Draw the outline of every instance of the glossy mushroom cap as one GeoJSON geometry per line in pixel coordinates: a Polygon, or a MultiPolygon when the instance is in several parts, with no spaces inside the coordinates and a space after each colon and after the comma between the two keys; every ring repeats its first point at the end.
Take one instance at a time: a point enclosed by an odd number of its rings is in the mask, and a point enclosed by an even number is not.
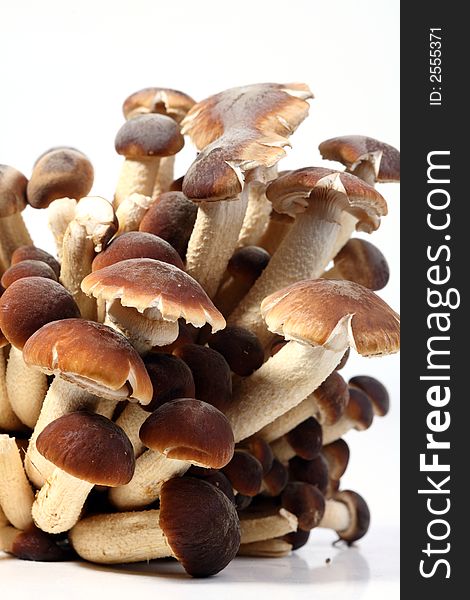
{"type": "Polygon", "coordinates": [[[322,448],[322,453],[327,462],[328,466],[329,475],[331,479],[338,480],[342,477],[346,470],[349,461],[350,453],[348,444],[341,438],[327,445],[322,448]]]}
{"type": "Polygon", "coordinates": [[[184,139],[180,132],[178,124],[171,118],[160,114],[144,114],[136,117],[124,123],[119,130],[115,139],[115,148],[117,153],[124,156],[129,159],[138,159],[168,156],[173,155],[180,151],[184,144],[184,139]]]}
{"type": "Polygon", "coordinates": [[[227,268],[227,272],[234,278],[245,282],[252,285],[261,274],[268,264],[271,256],[264,248],[253,246],[246,246],[236,250],[230,259],[227,268]]]}
{"type": "Polygon", "coordinates": [[[321,345],[326,342],[339,322],[345,318],[350,318],[350,344],[360,354],[364,356],[384,355],[399,351],[400,334],[399,317],[382,299],[371,291],[355,282],[318,279],[301,281],[275,292],[262,301],[261,310],[269,330],[282,335],[286,338],[313,345],[321,345]]]}
{"type": "Polygon", "coordinates": [[[153,386],[153,395],[152,400],[149,404],[145,406],[145,410],[153,411],[165,403],[180,398],[191,398],[195,397],[195,388],[193,376],[191,370],[185,362],[177,357],[172,355],[160,353],[146,355],[144,362],[151,381],[153,386]]]}
{"type": "Polygon", "coordinates": [[[23,349],[23,354],[26,364],[38,367],[48,374],[55,374],[90,391],[100,397],[116,400],[130,399],[145,405],[152,400],[152,385],[141,358],[126,338],[105,325],[81,319],[67,319],[46,324],[28,339],[23,349]]]}
{"type": "Polygon", "coordinates": [[[1,279],[2,286],[6,289],[15,281],[28,277],[40,277],[50,279],[57,282],[57,276],[49,265],[43,262],[35,260],[25,260],[21,262],[11,266],[5,271],[1,279]]]}
{"type": "Polygon", "coordinates": [[[189,574],[195,577],[204,577],[213,575],[222,570],[236,556],[240,543],[240,526],[237,513],[233,504],[220,490],[205,481],[187,477],[171,479],[163,485],[160,498],[160,525],[175,556],[189,574]]]}
{"type": "Polygon", "coordinates": [[[38,528],[33,524],[26,529],[18,533],[12,544],[11,551],[12,555],[22,560],[45,562],[58,562],[67,560],[71,560],[74,556],[73,552],[65,547],[60,546],[55,536],[49,535],[38,528]]]}
{"type": "Polygon", "coordinates": [[[289,473],[287,468],[276,458],[274,458],[271,468],[265,475],[263,479],[263,494],[276,497],[283,491],[287,484],[289,479],[289,473]]]}
{"type": "Polygon", "coordinates": [[[11,266],[25,260],[33,260],[40,261],[47,264],[52,268],[58,280],[60,273],[60,263],[49,253],[37,247],[24,245],[17,248],[13,253],[11,259],[11,266]]]}
{"type": "Polygon", "coordinates": [[[323,425],[331,425],[337,422],[344,412],[349,400],[349,389],[347,384],[343,377],[334,370],[315,391],[315,396],[318,407],[319,417],[323,425]]]}
{"type": "Polygon", "coordinates": [[[293,481],[305,482],[317,487],[320,492],[324,495],[327,489],[329,479],[328,464],[325,458],[320,453],[314,460],[306,460],[296,456],[289,461],[289,467],[290,479],[293,481]]]}
{"type": "Polygon", "coordinates": [[[226,328],[211,336],[208,340],[209,347],[217,351],[224,356],[232,371],[238,375],[243,376],[248,376],[261,367],[264,361],[264,349],[256,335],[248,330],[240,327],[228,326],[226,328]]]}
{"type": "Polygon", "coordinates": [[[347,136],[341,136],[329,139],[320,144],[319,149],[321,154],[324,159],[333,160],[340,162],[346,166],[349,170],[354,170],[360,163],[365,161],[370,162],[374,166],[377,182],[398,182],[400,179],[400,154],[398,150],[390,145],[370,137],[359,135],[351,135],[347,136]]]}
{"type": "Polygon", "coordinates": [[[144,445],[163,454],[169,458],[191,462],[203,467],[219,469],[231,460],[234,450],[234,441],[232,429],[226,417],[216,408],[202,401],[191,398],[182,398],[165,403],[152,413],[141,426],[139,436],[144,445]]]}
{"type": "Polygon", "coordinates": [[[23,210],[26,205],[26,188],[28,181],[22,173],[13,167],[6,165],[0,164],[0,219],[10,216],[23,210]]]}
{"type": "Polygon", "coordinates": [[[193,229],[197,214],[197,206],[192,202],[180,191],[169,191],[160,195],[150,207],[140,223],[139,231],[146,232],[156,235],[165,240],[177,251],[181,258],[185,257],[188,244],[193,229]]]}
{"type": "Polygon", "coordinates": [[[176,321],[181,317],[197,327],[202,327],[206,322],[211,324],[213,332],[225,327],[225,320],[215,307],[199,284],[187,274],[174,266],[157,260],[145,259],[129,259],[96,271],[85,277],[82,283],[82,290],[88,295],[103,299],[109,302],[119,299],[123,306],[136,308],[140,313],[150,308],[158,309],[162,319],[169,321],[176,321]]]}
{"type": "Polygon", "coordinates": [[[6,338],[17,348],[22,349],[29,338],[44,325],[52,321],[80,317],[79,309],[70,293],[61,285],[55,281],[41,277],[29,277],[14,281],[0,298],[0,326],[6,338]]]}
{"type": "Polygon", "coordinates": [[[354,428],[360,431],[368,429],[372,424],[374,416],[373,406],[367,395],[358,388],[350,388],[349,392],[350,396],[348,404],[345,411],[348,419],[354,422],[354,428]]]}
{"type": "Polygon", "coordinates": [[[315,418],[311,417],[301,423],[289,432],[285,436],[289,444],[294,451],[296,455],[307,460],[310,460],[316,457],[322,449],[322,430],[321,426],[315,418]]]}
{"type": "Polygon", "coordinates": [[[350,514],[350,525],[345,530],[337,531],[340,538],[350,544],[362,538],[368,531],[370,523],[370,513],[369,508],[366,502],[360,495],[353,491],[349,490],[344,490],[334,495],[334,500],[342,502],[348,507],[350,514]]]}
{"type": "Polygon", "coordinates": [[[130,95],[123,103],[123,114],[126,119],[130,119],[142,114],[156,113],[168,116],[177,122],[180,123],[189,110],[191,109],[195,102],[190,96],[180,91],[169,88],[149,87],[140,90],[130,95]]]}
{"type": "Polygon", "coordinates": [[[387,284],[390,274],[389,267],[385,257],[377,247],[369,242],[358,238],[353,238],[348,241],[338,253],[334,259],[335,271],[339,272],[342,278],[358,283],[374,291],[382,290],[387,284]]]}
{"type": "Polygon", "coordinates": [[[184,476],[193,477],[198,479],[202,479],[221,490],[234,505],[235,503],[235,498],[232,485],[226,476],[220,470],[203,468],[192,465],[184,476]]]}
{"type": "Polygon", "coordinates": [[[266,196],[273,204],[274,211],[287,214],[293,217],[308,210],[310,205],[315,210],[322,209],[328,215],[333,205],[353,215],[357,219],[356,230],[371,232],[379,227],[381,217],[387,215],[387,205],[385,200],[378,191],[354,175],[320,167],[308,167],[289,172],[273,181],[267,186],[266,196]]]}
{"type": "Polygon", "coordinates": [[[194,344],[186,344],[179,348],[175,349],[174,354],[186,363],[191,370],[193,376],[195,387],[195,396],[200,399],[214,406],[223,412],[230,404],[232,396],[232,378],[230,368],[224,357],[214,349],[194,344]]]}
{"type": "Polygon", "coordinates": [[[93,184],[94,176],[94,170],[88,158],[81,152],[73,148],[65,147],[51,149],[39,157],[34,166],[30,180],[27,187],[27,197],[29,204],[36,208],[47,208],[53,200],[66,197],[80,199],[87,196],[93,184]]]}
{"type": "Polygon", "coordinates": [[[389,412],[390,404],[390,398],[387,390],[383,384],[373,377],[365,375],[352,377],[348,382],[350,387],[358,388],[368,396],[373,406],[374,413],[379,416],[384,416],[389,412]]]}
{"type": "Polygon", "coordinates": [[[132,231],[124,233],[113,240],[103,251],[96,255],[92,265],[92,271],[96,271],[124,260],[142,258],[149,258],[161,261],[173,265],[184,271],[184,266],[182,261],[178,254],[172,246],[164,240],[152,234],[132,231]]]}
{"type": "Polygon", "coordinates": [[[121,428],[110,420],[101,415],[84,411],[79,411],[66,414],[49,423],[39,435],[36,442],[37,448],[41,455],[58,467],[69,474],[79,479],[95,484],[113,487],[123,485],[129,482],[133,476],[135,465],[134,452],[131,443],[121,428]]]}
{"type": "Polygon", "coordinates": [[[263,476],[265,476],[271,469],[273,465],[274,455],[272,450],[270,444],[260,437],[254,436],[243,441],[240,445],[240,447],[245,449],[256,458],[258,459],[262,466],[263,470],[263,476]]]}
{"type": "Polygon", "coordinates": [[[299,529],[308,531],[319,525],[325,510],[325,500],[323,494],[314,486],[308,483],[302,482],[289,482],[282,493],[281,500],[282,507],[297,516],[299,529]]]}
{"type": "Polygon", "coordinates": [[[245,496],[253,497],[257,495],[261,488],[263,477],[263,470],[261,462],[246,450],[237,449],[229,463],[223,468],[223,472],[229,480],[235,490],[245,496]]]}

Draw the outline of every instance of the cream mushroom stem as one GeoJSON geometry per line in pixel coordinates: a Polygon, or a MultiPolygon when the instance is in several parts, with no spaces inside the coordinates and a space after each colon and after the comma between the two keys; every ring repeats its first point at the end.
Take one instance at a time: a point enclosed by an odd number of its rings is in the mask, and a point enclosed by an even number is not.
{"type": "Polygon", "coordinates": [[[228,263],[235,249],[243,222],[247,206],[247,194],[244,190],[237,198],[229,200],[198,202],[198,210],[195,224],[188,245],[186,257],[186,271],[191,276],[202,286],[209,297],[214,297],[221,282],[228,263]]]}
{"type": "Polygon", "coordinates": [[[33,492],[26,476],[20,454],[14,438],[2,433],[0,436],[0,504],[8,521],[16,528],[23,530],[32,524],[31,509],[34,499],[33,492]]]}
{"type": "Polygon", "coordinates": [[[149,412],[141,408],[138,404],[132,403],[128,403],[115,422],[124,432],[127,436],[134,450],[135,457],[139,457],[146,449],[139,436],[139,431],[144,422],[149,417],[149,412]]]}
{"type": "Polygon", "coordinates": [[[140,455],[136,461],[135,471],[131,480],[128,484],[110,489],[109,497],[114,506],[120,510],[126,510],[140,508],[147,506],[156,500],[160,495],[161,489],[164,483],[169,480],[183,475],[190,467],[193,463],[176,459],[171,459],[156,451],[148,449],[140,455]]]}
{"type": "Polygon", "coordinates": [[[257,542],[273,538],[274,537],[280,537],[289,533],[297,531],[298,525],[298,521],[297,516],[282,508],[276,513],[263,516],[257,515],[241,515],[240,523],[241,533],[241,543],[245,544],[257,542]]]}
{"type": "Polygon", "coordinates": [[[11,406],[7,390],[6,381],[6,353],[9,347],[0,348],[0,430],[7,431],[18,431],[24,429],[24,425],[16,415],[11,406]]]}
{"type": "Polygon", "coordinates": [[[364,181],[371,186],[375,188],[383,154],[383,150],[378,150],[366,154],[349,167],[346,171],[351,173],[364,181]]]}
{"type": "Polygon", "coordinates": [[[343,502],[331,499],[325,501],[325,512],[318,526],[321,528],[333,529],[335,531],[344,531],[349,527],[351,519],[350,511],[347,505],[343,502]]]}
{"type": "Polygon", "coordinates": [[[271,447],[274,455],[281,463],[286,463],[297,454],[284,436],[283,436],[271,443],[271,447]]]}
{"type": "Polygon", "coordinates": [[[274,538],[246,544],[241,544],[237,555],[240,556],[254,557],[269,558],[281,558],[289,555],[292,550],[292,545],[281,538],[274,538]]]}
{"type": "Polygon", "coordinates": [[[318,387],[323,382],[339,363],[350,342],[350,323],[353,315],[347,315],[339,321],[326,342],[322,345],[313,346],[293,340],[289,342],[274,356],[252,375],[242,380],[234,391],[232,401],[226,413],[233,429],[236,443],[252,435],[298,404],[318,387]]]}
{"type": "Polygon", "coordinates": [[[77,478],[56,467],[46,481],[38,493],[32,507],[32,516],[36,525],[45,532],[55,534],[67,531],[73,527],[79,519],[84,504],[94,484],[77,478]]]}
{"type": "Polygon", "coordinates": [[[175,155],[174,155],[161,158],[152,193],[152,199],[154,200],[161,194],[169,191],[174,178],[174,173],[175,155]]]}
{"type": "Polygon", "coordinates": [[[154,200],[150,196],[146,196],[142,194],[134,193],[128,196],[124,199],[116,210],[116,215],[119,225],[116,237],[124,233],[134,231],[138,231],[140,223],[145,214],[150,207],[154,200]]]}
{"type": "Polygon", "coordinates": [[[7,268],[10,264],[12,253],[19,247],[25,245],[32,245],[33,243],[32,239],[24,222],[21,212],[17,212],[9,216],[0,219],[0,253],[2,262],[5,262],[5,268],[7,268]]]}
{"type": "Polygon", "coordinates": [[[323,445],[327,445],[336,441],[342,437],[352,429],[357,427],[357,422],[353,419],[349,418],[347,414],[343,414],[343,415],[336,423],[331,425],[323,426],[323,445]]]}
{"type": "Polygon", "coordinates": [[[137,159],[125,158],[120,173],[118,180],[114,197],[114,205],[116,210],[124,200],[133,193],[136,193],[152,197],[154,187],[160,163],[160,157],[144,157],[137,159]]]}
{"type": "Polygon", "coordinates": [[[0,552],[12,553],[14,544],[18,536],[22,531],[8,524],[8,522],[0,508],[0,552]]]}
{"type": "Polygon", "coordinates": [[[41,409],[48,387],[47,376],[40,371],[25,364],[22,351],[12,345],[9,355],[6,372],[6,384],[8,395],[12,409],[21,421],[31,429],[33,429],[39,416],[41,409]]]}
{"type": "MultiPolygon", "coordinates": [[[[55,377],[48,390],[37,422],[30,440],[25,459],[25,468],[30,481],[38,488],[42,487],[55,468],[53,464],[43,457],[36,449],[36,441],[38,436],[47,425],[59,417],[74,411],[86,409],[93,410],[107,416],[111,416],[116,402],[101,399],[82,388],[59,377],[55,377]]],[[[127,392],[123,392],[122,401],[127,397],[127,392]]],[[[99,394],[99,388],[95,391],[99,394]]]]}
{"type": "Polygon", "coordinates": [[[48,224],[54,238],[57,252],[57,256],[60,263],[62,260],[62,252],[64,236],[67,229],[70,223],[74,218],[77,201],[71,198],[62,198],[52,202],[47,209],[48,220],[48,224]]]}
{"type": "Polygon", "coordinates": [[[293,283],[306,279],[314,279],[319,278],[331,259],[334,246],[341,229],[340,221],[343,211],[333,203],[326,203],[323,211],[313,201],[304,213],[299,215],[268,264],[251,289],[228,319],[228,324],[248,329],[257,335],[263,345],[267,346],[273,335],[266,327],[260,311],[260,306],[263,299],[270,294],[293,283]]]}
{"type": "Polygon", "coordinates": [[[146,561],[174,555],[159,524],[160,510],[150,510],[146,511],[97,515],[83,519],[76,524],[69,533],[69,538],[73,547],[80,557],[91,562],[109,564],[146,561]]]}

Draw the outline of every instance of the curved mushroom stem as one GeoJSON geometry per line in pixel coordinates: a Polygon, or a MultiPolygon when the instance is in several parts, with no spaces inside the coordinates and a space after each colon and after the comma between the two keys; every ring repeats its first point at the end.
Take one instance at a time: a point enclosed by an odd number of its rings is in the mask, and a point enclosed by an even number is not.
{"type": "Polygon", "coordinates": [[[5,269],[10,265],[11,257],[14,251],[19,247],[25,245],[32,245],[33,242],[24,222],[23,218],[20,212],[14,214],[0,219],[0,255],[1,259],[5,264],[5,269]]]}
{"type": "Polygon", "coordinates": [[[347,212],[343,212],[339,218],[341,225],[339,232],[335,240],[326,263],[325,262],[324,269],[328,264],[338,253],[349,240],[354,232],[356,228],[357,220],[354,216],[347,212]]]}
{"type": "Polygon", "coordinates": [[[325,510],[324,515],[318,526],[322,528],[332,529],[335,531],[344,531],[349,527],[351,519],[350,511],[347,505],[340,501],[330,499],[325,502],[325,510]]]}
{"type": "Polygon", "coordinates": [[[144,452],[146,448],[140,439],[139,434],[140,428],[149,415],[149,412],[144,410],[137,403],[128,403],[127,405],[117,419],[116,424],[122,428],[131,443],[134,450],[135,457],[139,457],[144,452]]]}
{"type": "Polygon", "coordinates": [[[47,376],[39,370],[26,365],[23,359],[22,351],[12,346],[10,352],[6,372],[6,384],[11,406],[15,413],[22,422],[30,428],[33,429],[39,416],[41,409],[48,387],[47,376]]]}
{"type": "Polygon", "coordinates": [[[16,415],[11,406],[7,391],[6,380],[6,353],[9,347],[0,348],[0,430],[7,431],[18,431],[24,429],[24,425],[16,415]]]}
{"type": "Polygon", "coordinates": [[[289,555],[293,548],[291,544],[280,538],[274,538],[246,544],[241,544],[237,555],[242,556],[268,558],[281,558],[289,555]]]}
{"type": "Polygon", "coordinates": [[[259,180],[254,180],[247,184],[248,188],[247,193],[248,198],[246,211],[238,240],[237,247],[252,245],[258,245],[268,225],[272,207],[271,202],[267,199],[265,191],[266,191],[267,177],[262,177],[263,181],[259,180]]]}
{"type": "Polygon", "coordinates": [[[55,534],[67,531],[75,525],[79,519],[84,504],[94,484],[79,479],[56,467],[38,493],[32,507],[32,516],[35,523],[40,529],[46,532],[55,534]]]}
{"type": "Polygon", "coordinates": [[[188,274],[198,281],[210,298],[214,297],[222,279],[228,263],[236,247],[246,210],[247,204],[247,194],[242,192],[237,199],[212,202],[199,202],[196,220],[188,245],[186,257],[186,269],[188,274]]]}
{"type": "Polygon", "coordinates": [[[161,194],[169,191],[174,178],[174,173],[175,155],[172,155],[161,158],[152,193],[152,199],[154,200],[161,194]]]}
{"type": "Polygon", "coordinates": [[[21,530],[25,529],[32,524],[31,509],[34,499],[32,490],[26,476],[20,454],[14,438],[5,434],[0,436],[0,504],[5,514],[6,519],[15,527],[21,530]]]}
{"type": "Polygon", "coordinates": [[[342,437],[357,425],[356,421],[350,418],[345,414],[333,425],[327,425],[323,426],[323,445],[327,445],[336,441],[342,437]]]}
{"type": "Polygon", "coordinates": [[[119,225],[116,235],[117,236],[127,232],[138,231],[140,223],[145,214],[153,202],[153,199],[149,196],[145,196],[141,194],[133,193],[124,199],[116,210],[116,215],[119,225]]]}
{"type": "Polygon", "coordinates": [[[321,414],[318,408],[315,396],[315,392],[310,394],[294,407],[278,417],[259,431],[257,435],[270,443],[279,439],[298,425],[310,417],[313,417],[321,423],[321,414]]]}
{"type": "Polygon", "coordinates": [[[298,525],[298,520],[296,516],[285,509],[281,508],[277,513],[261,516],[258,514],[241,513],[240,517],[241,539],[241,544],[247,544],[270,539],[274,537],[280,537],[289,533],[297,531],[298,525]]]}
{"type": "Polygon", "coordinates": [[[267,227],[257,245],[263,248],[272,255],[276,252],[282,242],[290,230],[293,224],[293,220],[273,218],[271,214],[267,227]]]}
{"type": "Polygon", "coordinates": [[[337,208],[329,218],[314,218],[308,212],[298,216],[296,220],[266,267],[251,289],[228,319],[228,324],[245,328],[256,334],[264,346],[268,345],[273,336],[267,329],[260,311],[260,306],[263,299],[273,292],[298,281],[320,277],[331,258],[333,247],[340,231],[339,220],[342,214],[337,208]]]}
{"type": "Polygon", "coordinates": [[[161,159],[157,157],[141,158],[140,160],[126,158],[123,163],[115,192],[113,204],[116,210],[124,200],[133,193],[136,193],[152,197],[153,190],[161,159]]]}
{"type": "Polygon", "coordinates": [[[123,486],[115,487],[110,490],[109,497],[114,506],[121,510],[127,510],[145,507],[152,503],[159,497],[163,484],[167,481],[176,477],[182,476],[191,466],[190,462],[167,458],[166,456],[155,451],[149,449],[139,456],[136,462],[134,475],[129,483],[123,486]]]}
{"type": "Polygon", "coordinates": [[[54,237],[58,257],[59,261],[62,261],[62,252],[64,236],[67,229],[70,223],[75,217],[75,211],[77,203],[76,199],[66,198],[62,198],[52,202],[47,209],[48,221],[49,227],[54,237]]]}
{"type": "Polygon", "coordinates": [[[274,356],[252,375],[240,381],[233,394],[232,401],[226,413],[234,432],[235,441],[238,442],[252,435],[298,404],[318,387],[334,369],[340,361],[349,344],[350,315],[340,320],[324,345],[314,347],[291,340],[274,356]]]}
{"type": "Polygon", "coordinates": [[[252,286],[252,282],[246,282],[236,278],[230,277],[221,285],[214,299],[214,303],[220,312],[226,317],[231,314],[236,307],[248,292],[252,286]]]}
{"type": "Polygon", "coordinates": [[[270,444],[274,455],[281,463],[286,463],[292,458],[296,455],[295,451],[289,443],[284,435],[270,444]]]}
{"type": "Polygon", "coordinates": [[[80,557],[91,562],[109,564],[146,561],[174,555],[159,524],[159,510],[148,510],[150,511],[95,515],[81,520],[73,527],[69,534],[71,544],[80,557]]]}

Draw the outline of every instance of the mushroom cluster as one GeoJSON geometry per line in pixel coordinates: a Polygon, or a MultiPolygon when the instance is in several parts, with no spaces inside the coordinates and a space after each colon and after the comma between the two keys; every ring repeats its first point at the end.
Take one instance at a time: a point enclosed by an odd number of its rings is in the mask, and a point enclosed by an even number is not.
{"type": "Polygon", "coordinates": [[[115,137],[116,152],[124,157],[113,198],[90,195],[95,171],[86,155],[72,147],[54,147],[39,156],[28,178],[10,165],[0,165],[0,550],[26,560],[53,561],[71,559],[107,564],[173,557],[195,578],[220,572],[236,555],[282,557],[305,544],[313,528],[328,527],[349,545],[364,536],[369,527],[369,507],[358,493],[342,489],[341,480],[349,462],[349,447],[343,438],[352,429],[363,431],[389,410],[389,395],[380,381],[363,374],[345,381],[340,374],[351,348],[362,356],[383,356],[399,350],[399,316],[375,293],[388,283],[388,263],[377,247],[353,235],[355,231],[374,232],[387,212],[387,203],[374,184],[399,180],[399,153],[392,146],[365,136],[342,136],[319,144],[324,159],[339,161],[347,168],[335,171],[328,163],[279,173],[278,166],[291,135],[307,116],[312,95],[307,85],[266,83],[229,89],[197,103],[182,91],[150,87],[130,95],[123,104],[125,121],[115,137]],[[56,257],[34,246],[20,212],[27,206],[46,211],[56,246],[56,257]],[[175,157],[188,136],[199,152],[183,177],[174,178],[175,157]]]}

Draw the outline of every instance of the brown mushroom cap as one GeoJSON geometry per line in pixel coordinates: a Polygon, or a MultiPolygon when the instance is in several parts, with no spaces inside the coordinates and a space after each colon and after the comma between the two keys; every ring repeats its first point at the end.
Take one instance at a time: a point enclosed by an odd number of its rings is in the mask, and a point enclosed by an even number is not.
{"type": "Polygon", "coordinates": [[[11,554],[22,560],[46,562],[58,562],[73,559],[73,552],[65,547],[60,546],[55,536],[49,535],[38,528],[33,524],[23,531],[20,531],[12,544],[11,554]]]}
{"type": "Polygon", "coordinates": [[[371,160],[371,155],[375,154],[377,158],[378,170],[376,168],[376,182],[396,182],[400,180],[400,154],[398,150],[390,145],[370,137],[359,135],[350,135],[348,136],[341,136],[329,139],[321,143],[319,147],[320,152],[323,158],[340,162],[346,166],[351,171],[358,163],[371,160]]]}
{"type": "Polygon", "coordinates": [[[153,113],[163,114],[170,117],[180,123],[189,110],[191,109],[195,102],[190,96],[180,91],[169,88],[149,87],[140,90],[130,95],[123,103],[123,114],[126,119],[134,118],[140,114],[153,113]]]}
{"type": "Polygon", "coordinates": [[[185,257],[188,244],[193,229],[197,214],[197,206],[192,202],[180,191],[169,191],[160,195],[150,207],[140,223],[139,231],[151,233],[167,241],[178,253],[183,258],[185,257]]]}
{"type": "Polygon", "coordinates": [[[223,412],[230,404],[232,396],[232,378],[230,368],[224,357],[218,351],[206,347],[194,344],[187,344],[174,350],[174,354],[186,363],[191,370],[194,380],[196,397],[214,406],[223,412]]]}
{"type": "Polygon", "coordinates": [[[176,321],[181,317],[197,327],[201,327],[207,322],[211,324],[213,332],[225,327],[225,320],[212,303],[202,288],[195,280],[175,266],[157,260],[144,258],[125,260],[90,274],[82,282],[82,290],[88,295],[92,295],[110,302],[120,298],[121,305],[136,308],[140,313],[149,308],[157,308],[163,320],[176,321]]]}
{"type": "Polygon", "coordinates": [[[214,468],[221,468],[231,460],[234,450],[234,441],[232,429],[226,417],[217,409],[209,404],[193,398],[182,398],[165,403],[152,413],[141,426],[139,434],[141,440],[146,446],[163,454],[170,458],[191,462],[203,467],[214,468]]]}
{"type": "Polygon", "coordinates": [[[236,449],[231,460],[222,470],[235,490],[245,496],[253,497],[257,495],[261,488],[263,477],[263,469],[261,464],[258,459],[246,450],[236,449]]]}
{"type": "Polygon", "coordinates": [[[307,460],[310,460],[316,457],[322,449],[322,427],[312,416],[301,423],[289,432],[285,436],[289,444],[294,451],[296,455],[307,460]]]}
{"type": "Polygon", "coordinates": [[[390,274],[389,267],[386,258],[376,246],[364,240],[357,238],[351,238],[338,253],[334,259],[335,269],[339,270],[343,278],[360,284],[374,291],[382,290],[387,284],[390,274]]]}
{"type": "Polygon", "coordinates": [[[366,502],[360,495],[353,491],[349,490],[344,490],[334,495],[334,500],[342,502],[347,505],[350,512],[350,524],[348,528],[337,532],[341,539],[351,544],[363,537],[368,531],[370,523],[370,513],[369,508],[366,502]]]}
{"type": "Polygon", "coordinates": [[[317,487],[322,494],[325,495],[328,485],[329,478],[328,465],[326,460],[320,453],[317,457],[311,460],[306,460],[296,456],[289,461],[289,469],[290,479],[293,481],[305,482],[317,487]]]}
{"type": "Polygon", "coordinates": [[[336,371],[343,369],[347,362],[349,358],[350,354],[350,348],[348,348],[344,354],[340,362],[337,366],[335,370],[336,371]]]}
{"type": "Polygon", "coordinates": [[[160,525],[174,554],[189,574],[195,577],[203,577],[213,575],[223,569],[236,556],[240,543],[240,527],[237,513],[233,504],[221,491],[205,481],[187,477],[171,479],[163,485],[160,498],[160,525]]]}
{"type": "Polygon", "coordinates": [[[270,254],[263,248],[255,246],[246,246],[236,250],[230,259],[227,268],[228,273],[233,277],[249,284],[253,284],[266,267],[270,259],[270,254]]]}
{"type": "Polygon", "coordinates": [[[193,478],[202,479],[221,490],[231,502],[235,504],[235,498],[232,485],[228,479],[220,470],[208,469],[192,465],[184,476],[195,477],[193,478]]]}
{"type": "Polygon", "coordinates": [[[233,372],[241,376],[248,376],[261,367],[264,361],[264,349],[256,335],[250,331],[240,327],[228,326],[226,328],[209,337],[208,342],[209,347],[219,352],[226,360],[233,372]]]}
{"type": "Polygon", "coordinates": [[[240,445],[240,447],[244,448],[251,454],[257,458],[263,467],[263,476],[265,476],[271,469],[273,465],[274,455],[272,450],[270,444],[260,437],[254,436],[243,441],[240,445]]]}
{"type": "Polygon", "coordinates": [[[26,188],[28,181],[22,173],[13,167],[6,165],[0,164],[0,219],[10,216],[23,210],[26,205],[26,188]]]}
{"type": "Polygon", "coordinates": [[[15,281],[3,294],[0,299],[0,327],[11,344],[18,348],[22,349],[28,339],[39,329],[47,323],[61,319],[67,319],[79,317],[80,313],[79,309],[70,293],[61,285],[55,281],[41,277],[29,277],[15,281]]]}
{"type": "Polygon", "coordinates": [[[289,473],[287,468],[276,458],[274,458],[271,468],[265,475],[263,479],[263,494],[275,497],[279,495],[283,491],[287,484],[289,479],[289,473]]]}
{"type": "Polygon", "coordinates": [[[25,260],[33,260],[40,261],[49,265],[53,269],[58,279],[60,274],[60,263],[49,253],[35,246],[24,245],[17,248],[13,253],[11,259],[11,266],[25,260]]]}
{"type": "Polygon", "coordinates": [[[66,414],[48,424],[38,436],[36,444],[39,453],[62,470],[79,479],[95,484],[114,487],[128,483],[132,478],[135,467],[135,459],[132,445],[122,429],[110,420],[101,415],[84,411],[79,411],[66,414]]]}
{"type": "Polygon", "coordinates": [[[324,425],[331,425],[337,422],[344,412],[349,400],[349,389],[347,384],[343,377],[334,370],[315,391],[315,396],[319,412],[323,418],[321,420],[324,425]]]}
{"type": "Polygon", "coordinates": [[[308,483],[302,482],[289,482],[282,493],[281,500],[282,507],[297,516],[299,529],[308,531],[319,525],[325,510],[325,500],[323,494],[314,486],[308,483]]]}
{"type": "Polygon", "coordinates": [[[36,208],[47,208],[52,201],[60,198],[67,197],[77,199],[87,196],[93,184],[94,170],[88,158],[81,152],[73,148],[65,147],[58,147],[45,152],[35,163],[31,177],[27,187],[27,197],[29,204],[36,208]]]}
{"type": "Polygon", "coordinates": [[[388,354],[398,351],[400,334],[399,317],[382,299],[373,292],[354,282],[318,279],[301,281],[275,292],[262,301],[261,310],[270,331],[281,334],[286,338],[314,345],[320,345],[326,342],[340,320],[351,315],[350,344],[360,355],[369,356],[388,354]]]}
{"type": "Polygon", "coordinates": [[[137,159],[168,156],[173,155],[180,151],[184,145],[184,139],[180,132],[178,124],[171,118],[160,114],[144,114],[127,121],[122,125],[117,134],[115,140],[115,148],[117,153],[124,156],[129,159],[137,159]]]}
{"type": "Polygon", "coordinates": [[[146,355],[144,362],[151,380],[153,387],[153,394],[152,401],[143,408],[152,412],[157,408],[167,402],[179,398],[190,398],[195,397],[195,387],[192,372],[185,362],[177,357],[172,355],[160,353],[146,355]]]}
{"type": "Polygon", "coordinates": [[[348,444],[341,438],[333,442],[324,446],[322,450],[322,453],[326,460],[328,465],[329,475],[331,479],[338,480],[344,475],[349,461],[350,453],[348,444]]]}
{"type": "Polygon", "coordinates": [[[170,186],[170,190],[168,191],[175,192],[182,192],[182,188],[184,177],[185,176],[181,176],[173,181],[170,186]]]}
{"type": "Polygon", "coordinates": [[[308,167],[289,172],[268,184],[266,191],[266,196],[273,204],[273,208],[278,212],[293,216],[306,211],[310,203],[316,203],[327,207],[334,204],[344,211],[348,212],[358,219],[356,229],[370,233],[380,226],[380,217],[387,215],[387,205],[385,200],[379,192],[359,178],[350,174],[320,167],[308,167]]]}
{"type": "Polygon", "coordinates": [[[390,404],[390,398],[387,390],[383,384],[373,377],[365,375],[352,377],[349,381],[349,386],[357,388],[364,392],[369,398],[373,407],[374,413],[380,416],[384,416],[389,412],[390,404]]]}
{"type": "Polygon", "coordinates": [[[292,550],[296,550],[304,546],[308,542],[310,535],[310,531],[305,531],[299,528],[296,532],[292,532],[283,536],[282,539],[288,543],[292,545],[292,550]]]}
{"type": "Polygon", "coordinates": [[[105,325],[81,319],[67,319],[46,324],[28,339],[23,349],[23,354],[26,364],[37,366],[47,373],[59,375],[63,378],[87,389],[103,398],[118,399],[133,399],[147,405],[152,400],[152,385],[141,358],[126,338],[105,325]]]}
{"type": "Polygon", "coordinates": [[[361,389],[352,387],[349,391],[349,401],[345,412],[348,418],[349,419],[354,422],[354,428],[360,431],[368,429],[373,422],[374,414],[372,403],[369,398],[361,389]]]}
{"type": "Polygon", "coordinates": [[[51,267],[47,264],[41,261],[35,260],[25,260],[12,266],[11,266],[5,271],[1,279],[2,286],[6,289],[13,283],[19,279],[22,279],[28,277],[40,277],[50,279],[57,282],[57,276],[51,267]]]}
{"type": "Polygon", "coordinates": [[[169,243],[157,236],[149,233],[144,233],[134,231],[124,233],[113,240],[103,251],[96,255],[92,265],[92,271],[96,271],[127,259],[150,258],[171,264],[184,271],[184,266],[180,257],[176,251],[169,243]]]}

